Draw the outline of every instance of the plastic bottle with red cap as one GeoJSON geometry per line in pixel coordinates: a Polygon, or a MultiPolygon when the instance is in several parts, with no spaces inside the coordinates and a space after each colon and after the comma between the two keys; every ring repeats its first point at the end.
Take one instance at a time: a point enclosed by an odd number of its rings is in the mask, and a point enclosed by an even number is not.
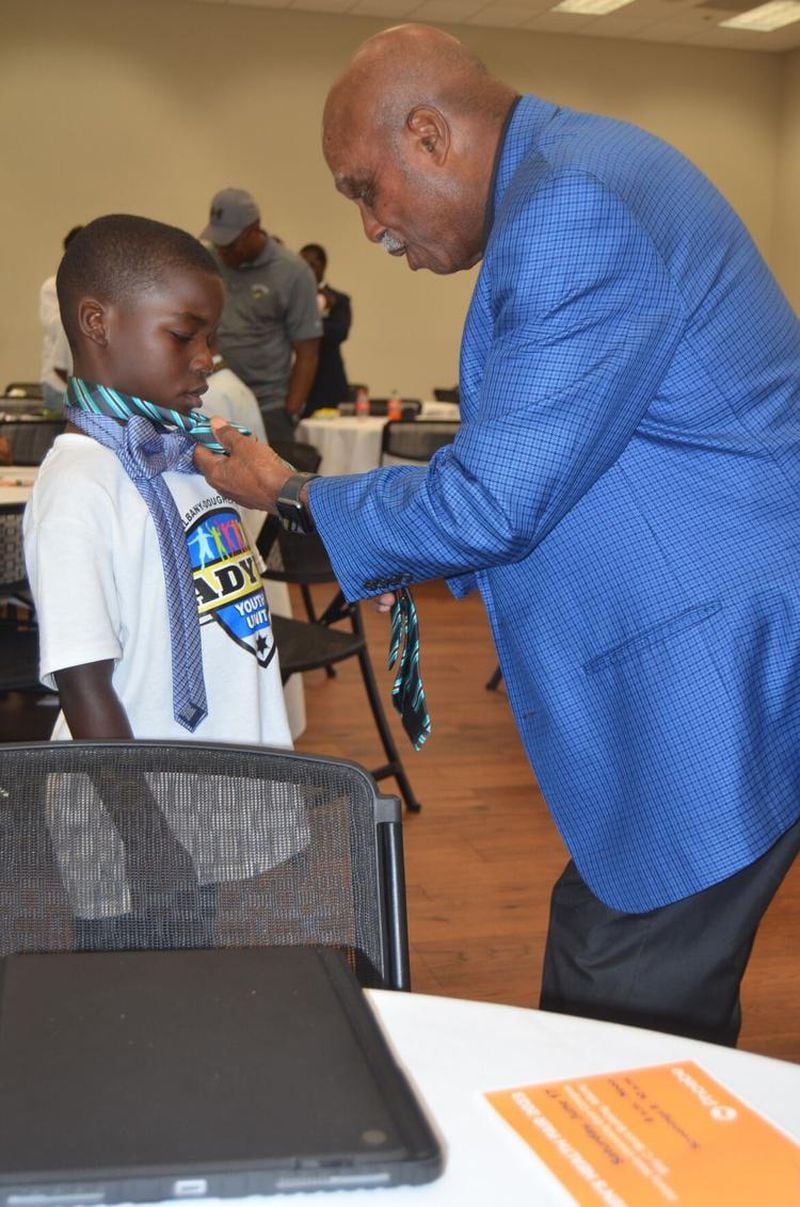
{"type": "Polygon", "coordinates": [[[355,405],[355,413],[357,418],[362,419],[368,417],[370,413],[370,401],[368,391],[366,387],[362,386],[356,390],[355,405]]]}

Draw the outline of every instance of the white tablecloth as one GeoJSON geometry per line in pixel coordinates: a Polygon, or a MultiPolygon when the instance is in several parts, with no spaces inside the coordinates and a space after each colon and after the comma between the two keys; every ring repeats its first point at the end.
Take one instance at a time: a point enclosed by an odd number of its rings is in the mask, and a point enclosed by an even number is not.
{"type": "Polygon", "coordinates": [[[319,417],[313,415],[301,421],[296,430],[297,439],[315,446],[322,456],[320,472],[328,476],[368,472],[378,467],[380,463],[381,435],[387,421],[385,417],[319,417]]]}
{"type": "MultiPolygon", "coordinates": [[[[367,472],[379,467],[381,460],[381,436],[387,417],[319,416],[315,414],[301,421],[296,431],[298,440],[312,444],[319,450],[322,458],[320,472],[327,476],[367,472]]],[[[457,404],[434,400],[423,402],[418,421],[433,420],[459,420],[460,412],[457,404]]],[[[403,464],[402,460],[392,459],[392,464],[403,464]]]]}

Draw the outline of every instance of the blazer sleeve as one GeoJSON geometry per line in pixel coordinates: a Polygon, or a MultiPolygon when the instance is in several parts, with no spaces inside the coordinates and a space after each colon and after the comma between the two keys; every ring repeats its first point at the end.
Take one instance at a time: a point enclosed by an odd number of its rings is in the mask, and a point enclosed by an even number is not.
{"type": "Polygon", "coordinates": [[[493,335],[485,361],[477,404],[471,405],[453,444],[438,451],[426,470],[394,467],[348,478],[317,479],[310,487],[311,510],[346,596],[352,600],[406,583],[441,576],[452,579],[525,558],[621,454],[657,392],[687,323],[683,301],[651,237],[642,229],[622,200],[592,176],[573,172],[554,175],[532,192],[507,201],[481,274],[493,335]]]}

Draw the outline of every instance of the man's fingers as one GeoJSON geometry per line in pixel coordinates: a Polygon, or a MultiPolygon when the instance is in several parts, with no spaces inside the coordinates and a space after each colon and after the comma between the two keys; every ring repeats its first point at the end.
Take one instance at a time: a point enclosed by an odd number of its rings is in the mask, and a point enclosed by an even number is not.
{"type": "Polygon", "coordinates": [[[217,416],[213,416],[210,420],[210,425],[213,433],[216,440],[225,447],[228,451],[232,451],[238,441],[249,439],[230,425],[224,418],[217,416]]]}

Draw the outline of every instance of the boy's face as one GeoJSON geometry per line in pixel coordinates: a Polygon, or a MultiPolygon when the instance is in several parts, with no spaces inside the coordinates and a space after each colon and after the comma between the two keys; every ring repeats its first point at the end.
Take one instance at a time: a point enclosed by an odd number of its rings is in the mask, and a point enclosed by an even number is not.
{"type": "Polygon", "coordinates": [[[108,305],[106,313],[106,342],[104,350],[104,383],[165,408],[185,414],[200,405],[200,397],[207,389],[206,378],[213,368],[212,349],[224,300],[224,288],[219,276],[197,269],[170,269],[169,279],[124,301],[108,305]]]}

